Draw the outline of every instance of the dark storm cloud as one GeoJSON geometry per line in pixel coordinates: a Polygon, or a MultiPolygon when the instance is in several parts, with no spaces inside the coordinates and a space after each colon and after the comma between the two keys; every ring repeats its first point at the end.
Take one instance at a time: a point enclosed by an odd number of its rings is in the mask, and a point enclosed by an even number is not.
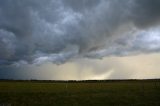
{"type": "Polygon", "coordinates": [[[65,62],[70,59],[79,57],[80,58],[82,57],[99,58],[110,55],[120,56],[131,55],[142,53],[147,53],[158,52],[160,49],[160,34],[159,30],[160,8],[160,0],[92,0],[46,0],[1,0],[0,3],[0,64],[17,64],[15,65],[31,63],[32,64],[40,64],[44,62],[52,62],[58,64],[65,62]]]}
{"type": "Polygon", "coordinates": [[[91,9],[98,5],[101,1],[102,0],[63,0],[64,5],[68,7],[69,8],[73,9],[74,11],[81,12],[85,12],[83,11],[91,9]]]}
{"type": "Polygon", "coordinates": [[[142,27],[149,26],[156,23],[157,22],[159,22],[160,14],[160,1],[158,0],[150,1],[152,0],[136,0],[133,7],[133,14],[130,16],[134,16],[130,19],[133,19],[136,24],[137,25],[142,27]]]}

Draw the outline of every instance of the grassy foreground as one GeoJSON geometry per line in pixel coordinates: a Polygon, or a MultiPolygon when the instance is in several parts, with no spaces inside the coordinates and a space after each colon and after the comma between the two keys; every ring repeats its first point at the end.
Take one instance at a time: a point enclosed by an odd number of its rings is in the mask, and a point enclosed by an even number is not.
{"type": "Polygon", "coordinates": [[[54,106],[160,106],[160,80],[132,80],[128,81],[97,81],[75,82],[64,82],[44,81],[0,81],[0,106],[54,106]]]}

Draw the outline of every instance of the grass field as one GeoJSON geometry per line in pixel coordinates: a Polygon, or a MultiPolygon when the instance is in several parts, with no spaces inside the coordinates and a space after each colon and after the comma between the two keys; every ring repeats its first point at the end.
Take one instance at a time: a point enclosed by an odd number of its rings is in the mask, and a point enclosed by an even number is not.
{"type": "Polygon", "coordinates": [[[160,106],[160,80],[131,80],[129,81],[99,81],[77,82],[68,82],[40,81],[0,81],[0,106],[160,106]]]}

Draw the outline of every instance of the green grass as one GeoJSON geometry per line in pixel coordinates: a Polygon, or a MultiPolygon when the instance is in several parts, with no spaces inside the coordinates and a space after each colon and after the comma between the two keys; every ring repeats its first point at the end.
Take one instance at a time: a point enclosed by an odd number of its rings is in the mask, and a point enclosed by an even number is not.
{"type": "Polygon", "coordinates": [[[0,106],[3,104],[10,104],[7,106],[62,106],[160,106],[160,80],[143,80],[135,81],[116,81],[94,82],[71,82],[67,83],[67,82],[59,82],[31,81],[0,81],[0,106]]]}

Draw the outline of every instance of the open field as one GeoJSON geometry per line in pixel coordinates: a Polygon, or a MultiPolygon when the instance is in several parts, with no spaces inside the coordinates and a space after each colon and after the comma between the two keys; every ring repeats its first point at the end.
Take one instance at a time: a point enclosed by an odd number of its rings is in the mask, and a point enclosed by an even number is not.
{"type": "Polygon", "coordinates": [[[160,106],[160,80],[141,80],[111,81],[97,81],[67,82],[42,81],[5,81],[1,80],[0,83],[0,106],[160,106]]]}

